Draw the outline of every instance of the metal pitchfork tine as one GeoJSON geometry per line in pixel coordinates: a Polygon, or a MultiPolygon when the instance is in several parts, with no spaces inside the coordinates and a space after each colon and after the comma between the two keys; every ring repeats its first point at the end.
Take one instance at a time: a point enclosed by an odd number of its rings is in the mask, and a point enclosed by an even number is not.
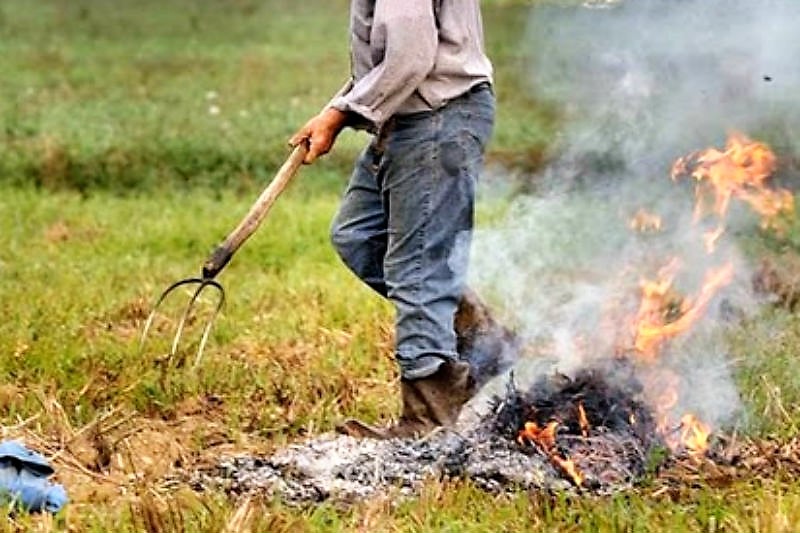
{"type": "Polygon", "coordinates": [[[145,323],[140,341],[140,352],[144,349],[149,333],[159,308],[169,295],[178,288],[197,285],[178,323],[169,353],[166,357],[167,364],[175,357],[185,326],[200,295],[208,289],[212,289],[218,293],[217,305],[204,328],[192,368],[199,365],[209,335],[215,320],[225,304],[225,292],[223,286],[214,279],[223,269],[242,245],[257,229],[278,197],[283,191],[301,166],[309,148],[305,142],[295,147],[274,178],[263,191],[239,224],[213,251],[202,265],[201,277],[192,277],[177,281],[164,290],[156,302],[145,323]]]}

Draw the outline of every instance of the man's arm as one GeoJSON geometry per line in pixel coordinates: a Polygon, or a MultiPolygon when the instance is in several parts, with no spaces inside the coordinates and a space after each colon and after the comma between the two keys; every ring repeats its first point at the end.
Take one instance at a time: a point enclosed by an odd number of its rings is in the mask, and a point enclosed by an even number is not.
{"type": "Polygon", "coordinates": [[[377,130],[410,97],[434,66],[438,39],[435,17],[431,0],[378,0],[374,14],[372,38],[384,41],[384,55],[381,61],[369,72],[355,83],[349,91],[333,99],[327,108],[307,122],[290,140],[292,146],[307,140],[310,146],[305,162],[310,163],[331,149],[340,131],[344,128],[352,114],[358,115],[360,121],[377,130]]]}
{"type": "Polygon", "coordinates": [[[378,129],[412,94],[433,68],[438,44],[438,34],[432,0],[377,0],[373,21],[372,40],[383,41],[384,55],[381,61],[363,77],[357,81],[349,92],[333,100],[332,106],[342,111],[358,114],[372,129],[378,129]]]}

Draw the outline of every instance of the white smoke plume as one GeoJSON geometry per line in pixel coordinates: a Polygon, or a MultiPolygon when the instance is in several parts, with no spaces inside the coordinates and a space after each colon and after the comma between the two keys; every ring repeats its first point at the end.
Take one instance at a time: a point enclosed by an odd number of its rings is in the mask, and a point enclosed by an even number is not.
{"type": "Polygon", "coordinates": [[[758,218],[742,206],[730,214],[728,229],[714,254],[706,253],[699,228],[692,223],[693,194],[692,183],[673,183],[669,176],[672,163],[679,157],[710,146],[723,147],[727,134],[734,129],[768,143],[779,153],[793,151],[800,136],[800,62],[800,2],[793,0],[627,0],[604,9],[549,7],[533,7],[525,48],[531,56],[530,83],[535,96],[555,102],[565,115],[550,165],[536,176],[536,194],[516,198],[503,221],[476,233],[473,245],[470,283],[511,312],[538,360],[520,365],[532,367],[569,373],[592,362],[614,358],[640,301],[639,281],[653,278],[672,256],[680,256],[682,265],[674,285],[686,297],[695,294],[708,269],[730,260],[735,265],[735,278],[713,300],[696,327],[671,341],[657,364],[641,369],[643,381],[675,375],[680,399],[673,409],[676,419],[689,410],[716,428],[731,422],[740,406],[722,333],[757,305],[751,289],[751,268],[733,238],[739,229],[757,226],[758,218]],[[632,232],[627,223],[640,207],[663,217],[664,227],[660,232],[632,232]],[[541,365],[542,357],[553,365],[541,365]]]}

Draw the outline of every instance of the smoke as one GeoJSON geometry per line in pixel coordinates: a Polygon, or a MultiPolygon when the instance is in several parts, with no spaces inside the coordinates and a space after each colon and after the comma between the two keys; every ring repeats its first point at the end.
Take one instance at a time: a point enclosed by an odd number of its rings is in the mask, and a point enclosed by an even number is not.
{"type": "Polygon", "coordinates": [[[793,0],[629,0],[606,9],[534,7],[524,47],[531,57],[530,82],[534,94],[559,106],[565,117],[550,165],[537,176],[537,194],[515,198],[502,223],[475,233],[470,283],[512,312],[517,321],[518,330],[532,348],[536,369],[572,373],[578,368],[612,359],[624,345],[641,297],[640,281],[653,280],[671,257],[680,256],[681,265],[673,287],[679,294],[691,297],[698,292],[707,272],[730,260],[736,276],[710,303],[698,325],[670,342],[656,363],[642,370],[642,380],[676,379],[680,399],[673,409],[676,419],[689,410],[715,427],[731,422],[740,406],[725,348],[724,330],[758,305],[751,289],[751,268],[731,235],[757,224],[758,218],[743,208],[735,210],[715,254],[708,255],[701,238],[705,229],[692,223],[693,191],[691,183],[674,183],[668,176],[674,159],[709,146],[723,147],[726,135],[733,129],[767,142],[779,152],[793,150],[792,139],[800,139],[800,111],[795,96],[800,89],[800,35],[795,26],[800,17],[800,3],[793,0]],[[641,207],[662,217],[664,227],[658,232],[632,232],[628,223],[641,207]]]}
{"type": "Polygon", "coordinates": [[[537,95],[559,103],[569,116],[561,148],[564,157],[593,155],[612,169],[624,168],[640,174],[683,153],[722,140],[729,129],[736,128],[758,137],[765,135],[794,139],[800,137],[796,95],[800,85],[800,70],[796,68],[800,42],[796,24],[800,13],[800,3],[793,0],[630,0],[608,9],[542,8],[533,10],[525,48],[532,54],[530,81],[537,95]]]}

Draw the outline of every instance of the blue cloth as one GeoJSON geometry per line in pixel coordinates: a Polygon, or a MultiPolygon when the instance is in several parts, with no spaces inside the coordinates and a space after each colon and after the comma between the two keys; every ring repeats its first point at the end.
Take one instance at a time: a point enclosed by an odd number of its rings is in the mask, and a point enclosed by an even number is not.
{"type": "Polygon", "coordinates": [[[363,282],[394,303],[396,310],[396,357],[404,379],[419,379],[433,374],[444,361],[458,359],[453,321],[458,302],[464,290],[473,225],[476,183],[483,164],[483,152],[492,130],[494,118],[494,95],[487,85],[452,100],[437,110],[393,117],[366,149],[357,163],[332,226],[332,241],[342,260],[363,282]]]}
{"type": "Polygon", "coordinates": [[[54,470],[43,456],[27,448],[22,444],[16,441],[5,441],[0,444],[0,503],[10,504],[14,507],[34,512],[57,512],[69,501],[64,489],[61,485],[50,482],[47,478],[53,474],[54,470]]]}

